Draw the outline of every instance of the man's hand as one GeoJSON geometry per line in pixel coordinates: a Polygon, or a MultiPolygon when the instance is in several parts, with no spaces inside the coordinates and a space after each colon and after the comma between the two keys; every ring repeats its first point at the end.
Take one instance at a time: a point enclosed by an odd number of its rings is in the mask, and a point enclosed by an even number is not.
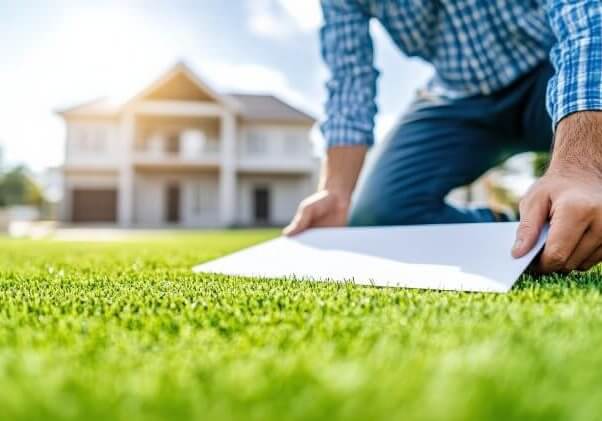
{"type": "Polygon", "coordinates": [[[343,226],[346,224],[350,198],[340,194],[326,190],[321,190],[303,200],[300,205],[295,216],[289,225],[282,231],[286,235],[294,235],[303,231],[311,227],[330,227],[343,226]]]}
{"type": "Polygon", "coordinates": [[[513,257],[520,257],[526,254],[534,245],[545,222],[550,220],[550,233],[536,269],[543,274],[558,271],[585,270],[602,261],[602,112],[579,112],[571,115],[562,120],[557,127],[556,139],[550,167],[544,176],[535,184],[521,201],[520,206],[521,221],[518,229],[515,246],[512,251],[513,257]]]}
{"type": "Polygon", "coordinates": [[[302,201],[293,220],[282,232],[286,235],[295,235],[311,227],[342,226],[346,225],[348,212],[352,194],[366,154],[366,147],[359,146],[341,147],[331,148],[323,164],[320,185],[317,192],[302,201]]]}

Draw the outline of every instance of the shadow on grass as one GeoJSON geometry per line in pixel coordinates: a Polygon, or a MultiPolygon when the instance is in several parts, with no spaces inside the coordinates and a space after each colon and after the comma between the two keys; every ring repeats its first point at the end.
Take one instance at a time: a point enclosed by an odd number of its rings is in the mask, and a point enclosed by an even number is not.
{"type": "Polygon", "coordinates": [[[536,289],[540,288],[547,289],[555,288],[593,290],[602,292],[602,264],[588,271],[583,272],[574,271],[570,273],[559,273],[543,275],[532,273],[524,273],[512,290],[518,291],[522,291],[530,289],[536,289]]]}

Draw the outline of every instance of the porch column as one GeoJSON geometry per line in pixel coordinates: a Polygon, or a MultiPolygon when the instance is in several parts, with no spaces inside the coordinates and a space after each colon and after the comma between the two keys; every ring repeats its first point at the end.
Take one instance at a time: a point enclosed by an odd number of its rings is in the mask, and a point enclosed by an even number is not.
{"type": "Polygon", "coordinates": [[[236,223],[236,129],[235,117],[231,112],[225,111],[221,117],[220,140],[220,163],[219,186],[219,202],[220,224],[226,227],[236,223]]]}
{"type": "Polygon", "coordinates": [[[131,226],[133,221],[133,215],[134,173],[132,155],[135,131],[135,115],[131,112],[127,112],[122,119],[120,129],[120,140],[121,156],[119,170],[118,197],[118,222],[120,226],[125,227],[131,226]]]}

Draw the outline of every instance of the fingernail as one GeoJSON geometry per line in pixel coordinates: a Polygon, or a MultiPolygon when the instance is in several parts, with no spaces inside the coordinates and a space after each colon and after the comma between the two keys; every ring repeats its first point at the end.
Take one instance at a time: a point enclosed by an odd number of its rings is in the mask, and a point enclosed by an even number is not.
{"type": "Polygon", "coordinates": [[[513,251],[519,251],[523,243],[523,239],[521,238],[517,238],[513,246],[513,251]]]}

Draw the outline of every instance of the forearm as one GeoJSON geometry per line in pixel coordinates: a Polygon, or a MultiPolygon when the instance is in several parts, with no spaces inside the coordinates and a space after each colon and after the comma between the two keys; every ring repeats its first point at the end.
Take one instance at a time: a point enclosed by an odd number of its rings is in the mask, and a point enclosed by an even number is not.
{"type": "Polygon", "coordinates": [[[344,197],[349,198],[354,190],[356,183],[363,165],[367,149],[365,146],[347,146],[343,147],[333,147],[328,150],[327,155],[323,162],[319,188],[322,190],[327,190],[332,191],[344,197]]]}
{"type": "Polygon", "coordinates": [[[559,169],[565,171],[572,169],[583,170],[591,174],[602,175],[602,112],[592,111],[584,111],[572,114],[561,120],[557,127],[555,138],[554,146],[550,168],[553,170],[559,169]]]}

